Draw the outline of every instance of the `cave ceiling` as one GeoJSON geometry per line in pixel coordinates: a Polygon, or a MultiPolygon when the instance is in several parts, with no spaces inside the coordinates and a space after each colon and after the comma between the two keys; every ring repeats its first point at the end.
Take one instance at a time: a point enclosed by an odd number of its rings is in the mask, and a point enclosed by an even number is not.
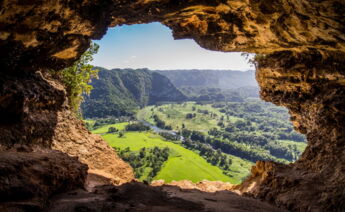
{"type": "Polygon", "coordinates": [[[345,11],[344,1],[338,0],[311,1],[291,0],[278,0],[274,1],[264,0],[188,0],[184,1],[172,0],[148,0],[126,1],[115,0],[111,1],[95,0],[72,1],[60,0],[55,1],[5,0],[1,2],[0,31],[0,45],[2,49],[2,62],[9,68],[17,67],[19,59],[22,64],[26,63],[26,69],[31,66],[34,70],[40,67],[47,68],[59,69],[71,63],[88,47],[91,39],[100,39],[106,32],[108,27],[114,27],[124,24],[134,24],[160,22],[171,28],[175,39],[181,39],[188,38],[193,39],[201,46],[207,49],[221,51],[236,51],[266,54],[284,50],[299,52],[314,49],[321,51],[345,51],[345,11]]]}
{"type": "MultiPolygon", "coordinates": [[[[298,211],[326,211],[345,210],[345,124],[345,0],[168,0],[7,0],[0,0],[0,151],[6,151],[14,146],[24,144],[31,147],[21,147],[20,151],[36,151],[40,149],[45,152],[55,149],[73,157],[77,156],[80,163],[85,163],[94,173],[103,174],[117,182],[130,182],[133,178],[132,171],[101,138],[92,136],[68,109],[65,90],[59,82],[49,76],[50,70],[60,70],[75,62],[88,47],[93,39],[101,39],[106,33],[108,28],[126,24],[141,24],[153,22],[160,22],[172,29],[172,34],[175,39],[193,39],[202,47],[211,50],[229,52],[233,51],[257,53],[256,68],[256,75],[263,99],[288,108],[295,129],[307,135],[308,146],[302,156],[296,163],[287,165],[270,162],[259,162],[253,167],[251,176],[238,188],[243,193],[268,201],[285,208],[298,211]]],[[[79,174],[73,176],[85,175],[84,167],[79,174]]],[[[66,183],[72,177],[66,174],[66,183]]],[[[13,184],[8,184],[10,191],[13,184]]],[[[59,154],[58,158],[66,157],[59,154]]],[[[68,162],[74,160],[62,159],[68,162]]]]}

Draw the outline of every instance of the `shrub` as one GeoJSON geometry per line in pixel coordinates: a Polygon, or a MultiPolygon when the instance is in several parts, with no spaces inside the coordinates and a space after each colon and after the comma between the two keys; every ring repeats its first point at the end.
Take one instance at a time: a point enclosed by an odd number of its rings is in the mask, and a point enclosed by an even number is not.
{"type": "Polygon", "coordinates": [[[89,95],[93,87],[88,84],[92,78],[98,78],[98,70],[93,69],[93,65],[87,64],[93,60],[92,56],[97,53],[99,46],[92,42],[90,47],[85,53],[81,55],[80,59],[73,64],[73,65],[58,72],[54,73],[55,77],[61,80],[64,85],[66,89],[69,102],[69,104],[72,109],[77,115],[81,116],[80,111],[80,105],[84,98],[83,97],[84,94],[89,95]]]}
{"type": "Polygon", "coordinates": [[[109,127],[108,129],[108,133],[114,133],[119,131],[114,127],[109,127]]]}

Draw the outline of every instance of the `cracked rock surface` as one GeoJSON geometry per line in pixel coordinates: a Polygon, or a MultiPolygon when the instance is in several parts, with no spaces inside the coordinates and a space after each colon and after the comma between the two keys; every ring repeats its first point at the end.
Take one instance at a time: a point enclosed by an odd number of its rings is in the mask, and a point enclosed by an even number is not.
{"type": "MultiPolygon", "coordinates": [[[[248,195],[265,200],[285,208],[298,211],[345,211],[345,162],[345,129],[344,80],[345,36],[345,2],[341,0],[197,0],[178,1],[174,0],[59,0],[53,1],[1,0],[0,5],[0,146],[3,161],[10,150],[23,148],[32,153],[54,149],[79,158],[79,162],[87,164],[91,173],[107,176],[110,183],[120,184],[131,181],[134,177],[131,168],[121,160],[101,138],[89,134],[82,124],[70,113],[67,103],[65,90],[58,81],[49,76],[49,70],[59,70],[73,63],[89,46],[91,39],[99,39],[105,34],[108,27],[115,27],[122,24],[137,24],[158,21],[171,28],[175,39],[191,38],[204,48],[220,51],[242,51],[261,54],[257,57],[257,77],[263,99],[288,108],[294,125],[297,130],[307,135],[308,146],[300,160],[292,164],[284,165],[268,162],[259,162],[252,170],[252,174],[238,189],[248,195]]],[[[58,156],[53,162],[57,164],[68,161],[58,156]]],[[[5,164],[0,171],[5,170],[12,164],[5,164]]],[[[49,167],[42,166],[42,170],[50,171],[49,167]]]]}

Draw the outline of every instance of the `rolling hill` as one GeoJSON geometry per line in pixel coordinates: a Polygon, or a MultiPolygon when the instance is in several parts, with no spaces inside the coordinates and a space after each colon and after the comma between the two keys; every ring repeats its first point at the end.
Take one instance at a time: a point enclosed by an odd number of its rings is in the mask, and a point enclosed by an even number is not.
{"type": "Polygon", "coordinates": [[[85,101],[81,104],[81,109],[84,117],[91,118],[95,117],[120,116],[130,116],[134,114],[135,110],[145,106],[167,101],[169,102],[173,102],[186,100],[186,96],[173,85],[168,78],[156,72],[149,71],[148,69],[115,69],[109,70],[99,67],[99,78],[92,81],[91,84],[93,87],[90,96],[85,96],[85,101]]]}

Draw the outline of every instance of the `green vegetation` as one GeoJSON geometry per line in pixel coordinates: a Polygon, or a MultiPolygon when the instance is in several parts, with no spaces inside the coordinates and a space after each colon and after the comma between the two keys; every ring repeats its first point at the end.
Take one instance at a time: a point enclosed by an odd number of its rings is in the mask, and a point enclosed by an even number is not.
{"type": "Polygon", "coordinates": [[[258,160],[269,160],[284,163],[289,163],[298,159],[306,146],[305,137],[294,131],[286,109],[258,100],[258,88],[256,84],[253,71],[241,72],[207,71],[192,70],[180,71],[161,71],[153,72],[146,69],[134,70],[124,69],[106,70],[102,69],[100,73],[100,79],[93,82],[95,88],[82,106],[84,117],[103,117],[86,121],[86,125],[92,132],[100,134],[116,149],[120,156],[133,167],[137,178],[148,181],[156,179],[163,179],[167,181],[188,179],[196,182],[204,179],[213,180],[220,180],[235,183],[239,183],[248,175],[251,165],[258,160]]]}
{"type": "Polygon", "coordinates": [[[173,102],[186,100],[186,97],[164,76],[158,73],[153,72],[146,69],[139,69],[135,70],[131,69],[115,69],[109,70],[99,67],[99,79],[94,79],[91,84],[94,88],[89,96],[86,96],[84,101],[81,106],[84,118],[106,117],[110,116],[114,117],[127,116],[133,116],[139,108],[152,104],[156,104],[160,102],[173,102]]]}
{"type": "Polygon", "coordinates": [[[109,127],[108,129],[108,133],[114,133],[119,132],[117,131],[119,130],[114,127],[109,127]]]}
{"type": "Polygon", "coordinates": [[[144,123],[138,122],[134,122],[136,123],[131,123],[129,124],[125,127],[126,131],[146,131],[150,130],[150,127],[143,124],[144,123]]]}
{"type": "Polygon", "coordinates": [[[156,147],[147,149],[144,147],[139,150],[139,153],[136,153],[130,150],[129,146],[123,150],[115,147],[121,158],[128,162],[134,169],[135,174],[135,178],[145,180],[151,182],[152,180],[157,174],[161,169],[165,161],[167,161],[169,156],[169,148],[165,147],[166,148],[160,148],[156,147]]]}
{"type": "Polygon", "coordinates": [[[278,140],[277,143],[282,146],[284,146],[291,149],[296,149],[296,151],[294,152],[302,153],[305,149],[307,145],[307,143],[305,142],[299,142],[288,140],[278,140]]]}
{"type": "Polygon", "coordinates": [[[151,71],[147,69],[115,69],[109,70],[99,67],[99,79],[94,79],[91,84],[94,88],[89,96],[86,96],[84,101],[81,106],[84,118],[98,118],[112,116],[112,117],[131,116],[135,115],[137,110],[148,105],[157,105],[165,103],[189,101],[222,101],[243,102],[245,97],[258,97],[258,92],[253,71],[241,72],[237,72],[215,71],[211,70],[205,71],[194,70],[178,71],[151,71]]]}
{"type": "Polygon", "coordinates": [[[289,121],[289,117],[286,110],[264,102],[255,99],[251,99],[241,103],[235,102],[221,102],[210,104],[206,104],[190,102],[179,104],[168,104],[160,106],[152,106],[144,108],[138,112],[137,118],[157,125],[157,119],[177,131],[186,138],[184,145],[188,148],[205,152],[210,152],[205,156],[212,160],[218,160],[219,156],[214,153],[209,153],[218,149],[222,152],[240,157],[254,162],[258,160],[271,160],[279,162],[286,163],[296,160],[303,151],[305,146],[304,136],[294,131],[289,121]],[[302,144],[296,145],[299,141],[302,144]],[[207,146],[211,147],[206,151],[207,146]]]}
{"type": "MultiPolygon", "coordinates": [[[[140,120],[145,120],[152,124],[156,124],[154,117],[155,115],[164,121],[165,125],[171,126],[173,129],[178,130],[184,128],[191,130],[195,130],[202,131],[206,132],[214,127],[217,127],[217,117],[221,117],[222,114],[216,109],[211,107],[210,105],[198,105],[192,102],[187,102],[180,104],[168,104],[160,106],[149,106],[144,108],[138,112],[137,117],[140,120]],[[191,119],[186,118],[187,114],[191,114],[189,113],[194,113],[198,116],[191,119]],[[198,113],[198,110],[208,110],[210,114],[206,115],[198,113]]],[[[238,120],[238,118],[234,117],[229,117],[233,120],[238,120]]]]}
{"type": "Polygon", "coordinates": [[[61,71],[55,73],[56,77],[60,79],[63,83],[66,89],[69,102],[69,104],[73,110],[76,114],[80,115],[80,104],[84,99],[84,95],[89,95],[93,87],[93,86],[89,84],[92,78],[97,78],[98,69],[93,69],[93,65],[87,64],[93,60],[92,56],[97,53],[99,46],[92,42],[90,48],[86,52],[81,55],[80,59],[71,66],[61,71]]]}
{"type": "Polygon", "coordinates": [[[113,127],[117,129],[118,131],[122,131],[126,129],[125,128],[128,124],[128,122],[124,122],[126,123],[119,123],[115,124],[105,125],[96,129],[92,130],[92,133],[97,134],[103,134],[108,133],[109,129],[109,128],[113,127]]]}
{"type": "MultiPolygon", "coordinates": [[[[238,183],[249,173],[249,170],[252,163],[233,156],[229,156],[232,162],[237,164],[232,164],[228,169],[225,175],[223,170],[216,166],[212,165],[199,155],[199,151],[192,151],[185,148],[178,142],[173,143],[165,140],[160,136],[151,132],[124,132],[123,136],[119,137],[118,133],[113,134],[102,134],[103,138],[113,147],[118,149],[120,156],[129,161],[134,168],[137,176],[140,180],[163,179],[167,182],[171,182],[173,180],[180,180],[187,179],[196,182],[206,179],[211,180],[220,180],[225,182],[238,183]],[[156,147],[161,150],[167,148],[168,148],[168,159],[161,163],[165,157],[160,157],[160,159],[150,153],[156,147]],[[142,160],[138,160],[142,151],[142,148],[146,148],[146,153],[142,160]],[[155,165],[147,161],[160,161],[155,165]],[[158,168],[158,164],[162,164],[160,168],[158,168]],[[154,168],[158,173],[153,172],[154,168]],[[231,177],[227,176],[227,174],[232,176],[231,177]],[[156,174],[154,177],[152,173],[156,174]]],[[[108,125],[103,126],[102,129],[107,129],[112,126],[118,129],[122,128],[123,130],[124,123],[120,123],[120,124],[108,125]]],[[[91,132],[95,133],[103,133],[99,129],[91,132]]]]}

